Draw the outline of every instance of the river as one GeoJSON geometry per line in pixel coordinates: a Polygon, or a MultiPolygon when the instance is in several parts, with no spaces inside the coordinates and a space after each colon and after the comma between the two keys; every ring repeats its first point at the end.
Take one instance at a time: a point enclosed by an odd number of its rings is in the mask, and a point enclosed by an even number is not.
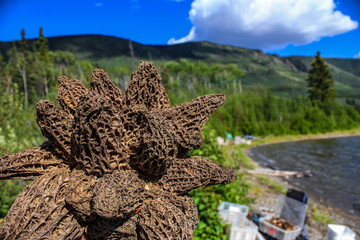
{"type": "Polygon", "coordinates": [[[308,191],[315,195],[321,199],[328,200],[335,205],[352,213],[360,217],[360,136],[352,137],[302,141],[272,144],[252,148],[249,152],[250,157],[263,166],[271,166],[279,170],[302,171],[311,169],[315,177],[307,178],[309,177],[288,180],[290,183],[297,186],[306,192],[308,191]]]}

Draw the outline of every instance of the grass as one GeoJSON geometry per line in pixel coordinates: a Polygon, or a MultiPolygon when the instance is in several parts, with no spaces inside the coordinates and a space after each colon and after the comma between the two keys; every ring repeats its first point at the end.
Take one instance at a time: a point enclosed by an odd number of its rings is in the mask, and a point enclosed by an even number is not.
{"type": "Polygon", "coordinates": [[[256,165],[251,158],[247,157],[249,156],[244,152],[245,147],[247,147],[247,145],[242,145],[238,146],[233,145],[229,146],[225,146],[226,150],[224,153],[225,157],[229,159],[231,158],[235,166],[238,165],[239,167],[243,167],[249,169],[255,169],[256,167],[256,165]]]}
{"type": "Polygon", "coordinates": [[[308,211],[308,213],[313,220],[317,222],[329,224],[332,224],[333,222],[333,221],[326,210],[320,210],[317,205],[314,204],[308,211]]]}
{"type": "Polygon", "coordinates": [[[286,194],[287,189],[280,183],[276,182],[274,179],[267,176],[261,175],[257,176],[257,180],[258,179],[264,183],[269,186],[269,188],[276,192],[283,194],[286,194]]]}
{"type": "MultiPolygon", "coordinates": [[[[248,169],[252,170],[256,168],[256,163],[246,154],[244,150],[248,147],[247,145],[243,145],[237,146],[239,147],[232,145],[234,146],[229,146],[225,147],[227,148],[225,152],[226,157],[230,157],[234,158],[234,161],[238,164],[241,169],[248,169]]],[[[266,184],[271,189],[279,193],[285,194],[286,190],[284,186],[274,180],[274,179],[267,176],[262,175],[258,175],[257,178],[260,181],[264,184],[266,184]]],[[[252,187],[251,191],[254,192],[260,192],[260,186],[256,184],[255,183],[252,187]]]]}

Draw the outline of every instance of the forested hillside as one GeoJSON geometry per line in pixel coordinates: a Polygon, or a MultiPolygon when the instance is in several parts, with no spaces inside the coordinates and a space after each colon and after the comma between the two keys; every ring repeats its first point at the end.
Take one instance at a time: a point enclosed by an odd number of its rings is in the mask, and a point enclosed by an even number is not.
{"type": "Polygon", "coordinates": [[[109,73],[110,77],[123,91],[126,87],[132,72],[140,60],[150,60],[156,64],[173,104],[183,102],[201,95],[216,92],[224,92],[229,100],[212,118],[213,127],[219,135],[226,131],[236,134],[275,135],[330,131],[349,128],[359,125],[360,97],[360,59],[324,59],[332,75],[338,103],[315,103],[308,99],[306,80],[313,57],[282,57],[266,54],[261,51],[221,45],[205,42],[189,43],[170,46],[156,46],[144,45],[119,38],[95,35],[58,37],[46,39],[40,30],[39,39],[27,40],[23,31],[21,41],[0,44],[1,53],[0,60],[1,111],[0,140],[4,143],[1,147],[1,152],[12,152],[41,142],[39,131],[34,120],[34,104],[40,99],[46,98],[56,102],[57,86],[57,77],[61,75],[79,79],[89,86],[92,70],[96,67],[103,68],[109,73]]]}
{"type": "MultiPolygon", "coordinates": [[[[220,45],[207,42],[195,42],[176,45],[143,45],[139,43],[131,42],[136,63],[140,60],[151,60],[157,62],[165,62],[171,60],[186,59],[192,61],[201,61],[209,64],[213,63],[222,64],[234,64],[246,74],[242,78],[242,84],[245,88],[260,84],[271,88],[275,95],[287,97],[306,96],[305,81],[313,57],[301,57],[297,56],[285,57],[274,55],[265,54],[260,50],[254,50],[237,47],[220,45]]],[[[53,37],[48,39],[49,43],[49,49],[52,51],[68,51],[74,54],[77,59],[86,59],[106,69],[114,69],[125,66],[131,70],[131,54],[129,46],[129,40],[114,37],[97,35],[81,35],[79,36],[73,36],[53,37]]],[[[343,103],[346,98],[360,98],[360,59],[334,59],[330,58],[325,60],[329,66],[334,79],[338,100],[343,103]]],[[[5,56],[7,50],[11,49],[12,43],[8,42],[0,42],[0,52],[5,56]]],[[[116,72],[124,72],[124,69],[115,71],[116,72]]],[[[119,74],[114,74],[117,78],[119,74]]]]}

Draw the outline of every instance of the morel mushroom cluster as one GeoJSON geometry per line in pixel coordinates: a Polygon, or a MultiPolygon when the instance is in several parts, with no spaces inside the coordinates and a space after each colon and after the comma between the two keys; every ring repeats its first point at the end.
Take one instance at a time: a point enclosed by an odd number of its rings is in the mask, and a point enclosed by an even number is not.
{"type": "Polygon", "coordinates": [[[35,180],[23,190],[9,210],[0,231],[0,239],[192,239],[192,235],[198,223],[197,209],[188,193],[193,189],[215,184],[227,184],[236,177],[236,172],[202,157],[188,157],[189,150],[199,148],[203,141],[201,131],[214,110],[224,103],[225,97],[221,94],[206,95],[170,108],[169,99],[154,65],[147,62],[141,62],[137,70],[133,73],[127,90],[122,94],[103,70],[97,69],[92,73],[91,88],[87,89],[81,81],[64,77],[58,77],[58,96],[57,101],[60,107],[49,101],[43,100],[36,104],[37,120],[43,134],[48,140],[43,145],[15,154],[5,154],[0,157],[0,179],[16,179],[35,180]]]}

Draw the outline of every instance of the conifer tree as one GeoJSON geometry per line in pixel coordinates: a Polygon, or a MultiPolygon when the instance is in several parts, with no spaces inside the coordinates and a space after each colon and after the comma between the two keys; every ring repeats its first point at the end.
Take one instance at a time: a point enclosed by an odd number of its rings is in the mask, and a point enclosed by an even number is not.
{"type": "Polygon", "coordinates": [[[43,28],[41,26],[39,29],[39,37],[37,41],[37,43],[41,59],[42,60],[47,61],[48,59],[48,51],[49,49],[48,45],[48,41],[46,37],[45,39],[43,32],[43,28]]]}
{"type": "Polygon", "coordinates": [[[48,65],[51,65],[48,58],[48,52],[49,50],[47,38],[44,37],[43,31],[42,27],[40,27],[39,32],[39,37],[36,43],[38,51],[40,68],[43,81],[44,95],[47,96],[48,94],[48,84],[48,73],[50,70],[51,66],[48,65]]]}
{"type": "Polygon", "coordinates": [[[332,76],[329,70],[327,65],[324,61],[324,59],[320,57],[320,52],[317,52],[317,56],[312,64],[310,69],[309,74],[306,80],[307,82],[309,97],[313,103],[316,102],[321,102],[321,103],[334,101],[335,97],[335,91],[333,87],[333,83],[332,76]]]}

